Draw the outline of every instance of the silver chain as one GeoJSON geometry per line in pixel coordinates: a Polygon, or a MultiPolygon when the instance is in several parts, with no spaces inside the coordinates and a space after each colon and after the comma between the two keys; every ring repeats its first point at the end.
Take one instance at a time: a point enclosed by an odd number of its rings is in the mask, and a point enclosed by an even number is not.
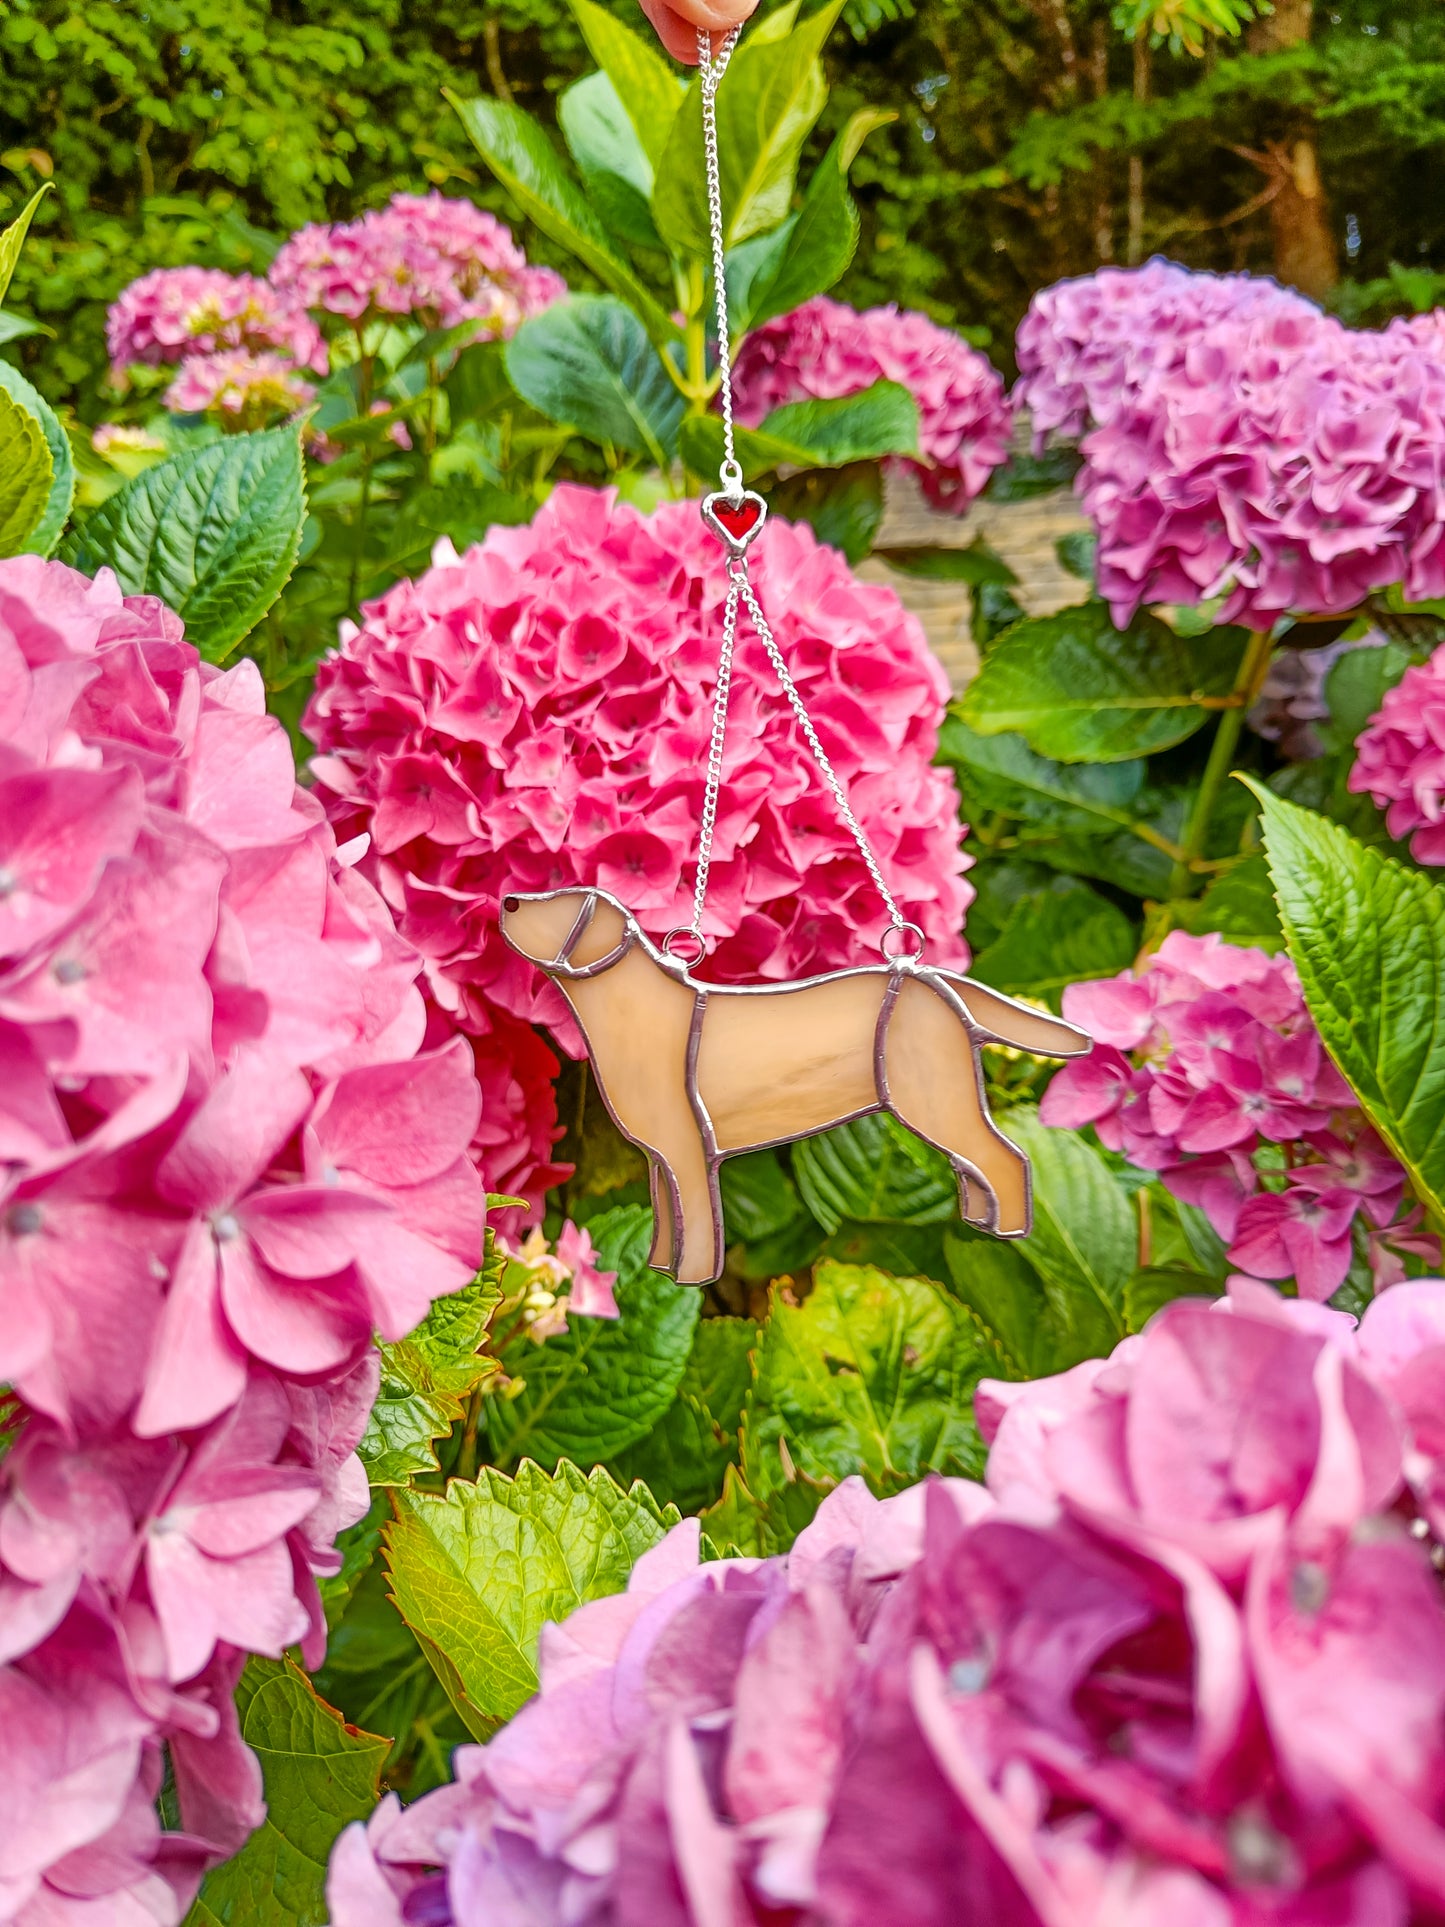
{"type": "MultiPolygon", "coordinates": [[[[702,928],[718,808],[740,602],[745,602],[756,630],[817,765],[888,912],[892,931],[916,935],[921,953],[923,934],[899,909],[841,781],[829,759],[751,584],[746,556],[738,546],[727,558],[728,588],[724,606],[723,630],[709,747],[692,920],[690,925],[669,933],[668,944],[675,937],[689,936],[698,948],[698,961],[706,948],[702,928]]],[[[741,33],[740,27],[728,33],[714,56],[709,33],[698,32],[699,73],[717,324],[717,351],[725,451],[720,470],[721,495],[736,506],[743,500],[743,471],[735,456],[731,359],[716,113],[716,92],[741,33]]],[[[903,953],[888,950],[886,934],[883,949],[890,958],[903,953]]]]}

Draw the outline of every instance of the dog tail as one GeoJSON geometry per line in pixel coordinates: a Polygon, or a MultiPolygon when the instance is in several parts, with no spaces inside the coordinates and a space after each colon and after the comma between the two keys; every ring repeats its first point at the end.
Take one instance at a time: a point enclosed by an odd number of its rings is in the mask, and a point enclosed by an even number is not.
{"type": "Polygon", "coordinates": [[[1041,1056],[1069,1058],[1090,1052],[1093,1041],[1086,1032],[1044,1010],[1016,1000],[957,972],[924,969],[920,973],[925,979],[933,975],[964,1005],[979,1042],[999,1044],[1041,1056]]]}

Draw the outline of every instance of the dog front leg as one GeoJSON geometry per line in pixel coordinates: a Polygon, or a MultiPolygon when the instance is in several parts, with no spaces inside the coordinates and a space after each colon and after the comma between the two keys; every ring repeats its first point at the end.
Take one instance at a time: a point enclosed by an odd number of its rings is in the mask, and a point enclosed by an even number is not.
{"type": "Polygon", "coordinates": [[[649,1263],[655,1268],[676,1274],[681,1261],[681,1205],[676,1177],[670,1166],[654,1153],[649,1153],[649,1188],[655,1228],[649,1263]]]}

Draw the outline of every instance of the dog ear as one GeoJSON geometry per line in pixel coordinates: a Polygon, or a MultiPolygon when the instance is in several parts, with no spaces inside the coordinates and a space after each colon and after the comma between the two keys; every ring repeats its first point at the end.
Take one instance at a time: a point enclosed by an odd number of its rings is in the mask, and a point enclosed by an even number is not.
{"type": "Polygon", "coordinates": [[[567,962],[575,968],[584,968],[599,961],[621,946],[631,920],[624,911],[600,892],[589,892],[591,913],[581,935],[571,947],[567,962]]]}
{"type": "Polygon", "coordinates": [[[1093,1040],[1079,1028],[1049,1013],[1018,1002],[971,979],[950,976],[949,982],[965,1003],[978,1026],[1003,1042],[1036,1055],[1063,1057],[1081,1056],[1092,1049],[1093,1040]]]}

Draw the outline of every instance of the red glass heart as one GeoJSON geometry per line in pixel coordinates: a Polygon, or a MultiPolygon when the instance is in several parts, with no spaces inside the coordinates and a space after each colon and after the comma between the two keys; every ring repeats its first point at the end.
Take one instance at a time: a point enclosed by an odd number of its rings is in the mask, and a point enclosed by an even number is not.
{"type": "Polygon", "coordinates": [[[761,512],[759,502],[745,498],[736,508],[724,502],[718,502],[714,505],[713,512],[718,522],[734,540],[742,540],[757,524],[761,512]]]}

